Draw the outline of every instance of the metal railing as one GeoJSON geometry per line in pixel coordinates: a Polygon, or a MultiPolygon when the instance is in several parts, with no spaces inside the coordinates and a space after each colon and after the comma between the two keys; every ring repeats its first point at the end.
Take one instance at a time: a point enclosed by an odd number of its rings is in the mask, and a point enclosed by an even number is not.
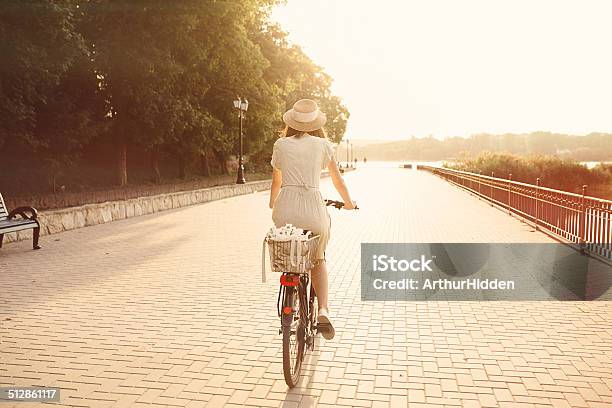
{"type": "Polygon", "coordinates": [[[582,195],[548,188],[541,186],[539,177],[535,185],[513,181],[510,173],[506,179],[474,173],[425,165],[418,165],[418,169],[429,171],[460,187],[465,189],[514,214],[521,217],[532,224],[538,230],[549,233],[570,243],[575,244],[582,250],[612,262],[612,201],[586,196],[586,185],[582,189],[582,195]]]}

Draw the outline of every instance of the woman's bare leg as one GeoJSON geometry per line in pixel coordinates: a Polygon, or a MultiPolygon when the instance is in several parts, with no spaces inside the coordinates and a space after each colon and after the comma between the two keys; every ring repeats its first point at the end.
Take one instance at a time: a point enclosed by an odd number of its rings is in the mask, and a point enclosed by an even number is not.
{"type": "Polygon", "coordinates": [[[312,282],[317,296],[319,309],[318,322],[317,326],[319,331],[326,340],[330,340],[334,338],[335,334],[335,331],[329,317],[327,308],[328,296],[328,276],[325,261],[321,260],[312,270],[312,282]]]}
{"type": "Polygon", "coordinates": [[[325,260],[320,260],[317,264],[312,270],[311,273],[312,284],[315,290],[318,302],[318,308],[328,308],[328,279],[326,265],[325,260]]]}

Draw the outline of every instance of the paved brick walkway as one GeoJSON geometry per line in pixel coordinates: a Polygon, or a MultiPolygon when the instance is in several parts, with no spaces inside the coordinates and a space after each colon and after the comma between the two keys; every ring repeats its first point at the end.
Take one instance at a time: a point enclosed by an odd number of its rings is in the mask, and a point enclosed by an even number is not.
{"type": "MultiPolygon", "coordinates": [[[[308,406],[406,406],[609,407],[612,400],[612,318],[609,302],[361,302],[359,292],[359,243],[364,242],[550,242],[549,238],[430,174],[408,170],[369,168],[346,175],[362,209],[358,212],[332,212],[332,241],[329,248],[332,294],[337,336],[332,342],[319,341],[315,352],[309,355],[301,387],[288,391],[282,378],[281,343],[275,311],[277,288],[274,280],[260,284],[260,246],[262,235],[269,226],[268,193],[264,192],[63,233],[43,239],[43,250],[32,252],[28,242],[13,243],[0,250],[0,385],[55,386],[62,388],[62,406],[97,407],[308,406]]],[[[324,181],[324,189],[331,197],[329,180],[324,181]]],[[[19,408],[35,404],[18,403],[19,408]]]]}

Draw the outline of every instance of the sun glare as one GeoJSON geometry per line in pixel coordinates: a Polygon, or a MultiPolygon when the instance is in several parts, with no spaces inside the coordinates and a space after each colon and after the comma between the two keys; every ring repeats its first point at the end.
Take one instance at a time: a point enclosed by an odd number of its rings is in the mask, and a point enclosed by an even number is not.
{"type": "Polygon", "coordinates": [[[480,132],[502,133],[544,130],[580,134],[596,131],[612,131],[612,54],[608,50],[612,35],[612,3],[607,1],[489,1],[485,0],[433,1],[290,0],[287,4],[276,8],[272,17],[289,33],[292,42],[299,45],[334,77],[334,92],[342,96],[351,113],[347,135],[351,138],[388,139],[433,135],[437,137],[462,136],[480,132]]]}

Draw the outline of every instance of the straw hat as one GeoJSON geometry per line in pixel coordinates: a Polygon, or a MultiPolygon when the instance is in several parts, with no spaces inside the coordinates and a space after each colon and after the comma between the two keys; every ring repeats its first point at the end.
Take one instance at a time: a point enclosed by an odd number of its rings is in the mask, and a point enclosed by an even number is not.
{"type": "Polygon", "coordinates": [[[317,104],[314,100],[306,99],[302,99],[295,102],[292,109],[288,110],[283,116],[283,120],[289,127],[302,132],[307,132],[319,129],[326,123],[326,115],[320,111],[317,104]]]}

